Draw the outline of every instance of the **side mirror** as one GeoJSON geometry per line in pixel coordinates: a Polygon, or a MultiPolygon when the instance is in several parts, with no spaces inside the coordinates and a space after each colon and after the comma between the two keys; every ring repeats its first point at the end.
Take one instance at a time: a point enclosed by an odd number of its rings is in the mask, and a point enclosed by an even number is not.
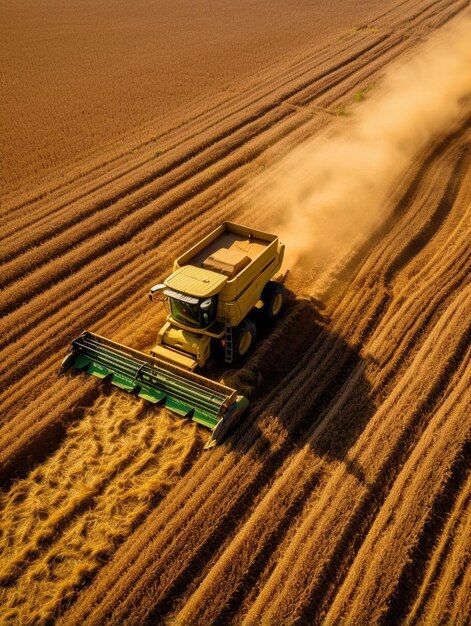
{"type": "MultiPolygon", "coordinates": [[[[152,302],[154,295],[160,292],[167,287],[166,286],[165,284],[157,284],[151,288],[148,294],[149,297],[152,302]]],[[[163,300],[164,299],[163,294],[161,294],[161,297],[157,299],[159,300],[163,300]]]]}

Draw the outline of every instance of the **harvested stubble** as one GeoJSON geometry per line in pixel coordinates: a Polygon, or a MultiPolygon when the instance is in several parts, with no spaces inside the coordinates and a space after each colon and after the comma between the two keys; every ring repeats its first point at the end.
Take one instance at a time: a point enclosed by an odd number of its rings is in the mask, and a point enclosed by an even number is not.
{"type": "Polygon", "coordinates": [[[201,439],[194,424],[178,421],[163,412],[158,416],[147,407],[131,398],[117,398],[116,392],[98,401],[83,420],[69,429],[64,445],[26,478],[18,482],[2,500],[0,526],[2,560],[0,570],[2,584],[2,624],[30,624],[41,623],[54,617],[84,583],[88,583],[123,541],[158,503],[175,483],[201,448],[201,439]]]}

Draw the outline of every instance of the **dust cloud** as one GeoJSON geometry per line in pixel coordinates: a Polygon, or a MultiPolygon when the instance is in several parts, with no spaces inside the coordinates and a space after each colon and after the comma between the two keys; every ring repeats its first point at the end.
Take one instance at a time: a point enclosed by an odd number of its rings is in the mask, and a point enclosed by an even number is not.
{"type": "MultiPolygon", "coordinates": [[[[345,128],[336,135],[308,142],[288,155],[270,175],[270,200],[278,208],[278,231],[287,248],[285,266],[293,268],[309,259],[309,265],[324,269],[361,242],[387,217],[387,198],[402,175],[411,166],[418,151],[435,135],[451,128],[462,111],[466,98],[471,92],[471,20],[466,20],[435,35],[406,61],[395,63],[370,97],[354,108],[352,115],[345,119],[345,128]]],[[[364,94],[359,92],[356,99],[362,98],[364,94]]]]}

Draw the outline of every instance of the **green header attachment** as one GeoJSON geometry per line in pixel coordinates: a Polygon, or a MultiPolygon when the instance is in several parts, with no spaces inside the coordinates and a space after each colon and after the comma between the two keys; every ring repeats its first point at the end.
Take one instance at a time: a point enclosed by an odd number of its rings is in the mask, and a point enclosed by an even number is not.
{"type": "MultiPolygon", "coordinates": [[[[115,386],[155,404],[159,404],[180,415],[188,417],[212,430],[219,426],[215,434],[225,432],[228,428],[222,428],[223,423],[227,427],[246,410],[248,403],[247,399],[237,395],[237,390],[159,360],[151,356],[89,332],[85,332],[71,343],[70,352],[62,362],[60,374],[69,369],[79,370],[110,381],[115,386]],[[227,425],[224,418],[227,414],[227,425]]],[[[222,438],[218,436],[211,441],[218,441],[222,438]]]]}

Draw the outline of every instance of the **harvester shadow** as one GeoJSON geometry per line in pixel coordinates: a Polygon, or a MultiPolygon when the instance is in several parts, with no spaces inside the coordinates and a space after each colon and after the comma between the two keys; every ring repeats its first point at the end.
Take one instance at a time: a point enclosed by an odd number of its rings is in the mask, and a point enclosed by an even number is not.
{"type": "Polygon", "coordinates": [[[223,444],[243,454],[265,455],[272,445],[274,431],[284,430],[286,440],[282,445],[283,455],[291,454],[293,450],[308,445],[317,456],[329,461],[342,462],[359,481],[365,482],[365,472],[348,453],[374,413],[375,406],[371,398],[371,386],[366,376],[368,362],[340,336],[330,331],[321,308],[315,300],[300,299],[290,303],[285,316],[260,345],[250,360],[240,370],[229,373],[224,380],[250,399],[250,413],[229,435],[223,444]]]}

